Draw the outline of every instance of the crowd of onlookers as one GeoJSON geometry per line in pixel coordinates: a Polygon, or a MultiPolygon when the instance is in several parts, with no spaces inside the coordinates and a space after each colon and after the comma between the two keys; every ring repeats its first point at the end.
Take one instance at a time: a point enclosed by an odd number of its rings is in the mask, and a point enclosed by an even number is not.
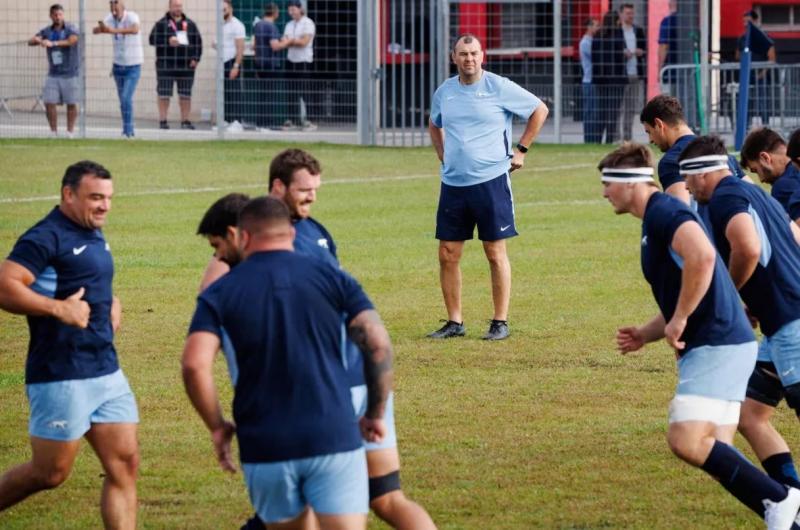
{"type": "MultiPolygon", "coordinates": [[[[276,25],[280,9],[273,3],[266,5],[262,18],[253,25],[253,63],[256,92],[269,96],[257,98],[255,111],[247,123],[255,127],[315,129],[309,119],[307,109],[313,99],[308,94],[306,83],[313,61],[313,43],[316,30],[314,22],[307,16],[301,0],[289,0],[286,7],[290,18],[281,34],[276,25]],[[280,116],[278,109],[285,109],[289,115],[285,121],[280,116]],[[293,98],[286,95],[288,85],[292,88],[293,98]]],[[[169,0],[168,12],[154,24],[149,34],[149,44],[155,48],[159,125],[162,130],[171,128],[167,119],[170,100],[177,89],[181,117],[180,128],[191,130],[195,128],[191,120],[191,100],[195,74],[203,53],[203,40],[197,25],[183,13],[183,0],[169,0]]],[[[43,100],[51,133],[58,135],[57,105],[67,106],[67,135],[72,137],[80,98],[80,73],[79,32],[76,26],[66,21],[62,4],[55,4],[50,7],[51,24],[37,32],[29,41],[29,45],[46,47],[49,67],[43,91],[43,100]]],[[[110,13],[93,28],[93,34],[111,34],[113,46],[112,74],[117,88],[123,125],[122,136],[134,137],[133,97],[140,77],[144,58],[141,21],[137,13],[126,8],[123,0],[110,0],[110,13]]],[[[234,16],[231,0],[223,0],[223,42],[211,44],[221,54],[224,65],[224,126],[231,132],[241,132],[245,126],[243,83],[243,66],[246,32],[244,24],[234,16]]]]}

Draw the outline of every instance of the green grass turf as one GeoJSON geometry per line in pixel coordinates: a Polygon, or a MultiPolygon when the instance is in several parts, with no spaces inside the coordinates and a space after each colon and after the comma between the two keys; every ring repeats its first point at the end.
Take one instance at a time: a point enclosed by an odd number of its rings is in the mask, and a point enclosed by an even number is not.
{"type": "MultiPolygon", "coordinates": [[[[665,444],[666,414],[675,381],[673,354],[661,343],[624,359],[612,349],[615,326],[644,322],[656,309],[638,266],[639,223],[630,216],[616,217],[603,198],[595,165],[606,149],[586,146],[536,146],[513,182],[520,236],[509,243],[514,277],[510,340],[494,344],[478,340],[492,314],[488,269],[478,242],[468,243],[463,260],[466,338],[436,343],[423,337],[445,316],[439,289],[434,224],[439,185],[436,160],[430,149],[395,149],[308,145],[323,164],[323,185],[313,214],[335,234],[342,264],[360,279],[382,313],[396,346],[396,408],[405,492],[425,506],[442,529],[753,528],[761,524],[710,478],[673,458],[665,444]]],[[[56,196],[65,166],[81,158],[95,159],[113,171],[116,197],[105,233],[115,254],[115,290],[124,303],[124,325],[116,340],[121,361],[139,401],[141,416],[140,528],[236,528],[251,512],[241,475],[227,476],[217,469],[207,433],[185,397],[179,371],[179,358],[200,275],[212,251],[194,232],[201,215],[216,198],[229,191],[265,192],[268,160],[286,145],[274,143],[180,143],[0,140],[0,252],[7,253],[20,233],[48,212],[56,198],[14,203],[3,199],[56,196]]],[[[98,461],[85,444],[69,481],[57,490],[42,493],[0,514],[1,528],[95,528],[101,526],[97,506],[102,478],[98,461]]],[[[0,312],[0,470],[29,459],[23,374],[28,329],[22,318],[0,312]]],[[[793,448],[798,446],[796,419],[782,406],[775,421],[793,448]]],[[[226,404],[231,397],[223,360],[218,361],[217,380],[226,404]]],[[[371,517],[370,528],[387,528],[371,517]]]]}

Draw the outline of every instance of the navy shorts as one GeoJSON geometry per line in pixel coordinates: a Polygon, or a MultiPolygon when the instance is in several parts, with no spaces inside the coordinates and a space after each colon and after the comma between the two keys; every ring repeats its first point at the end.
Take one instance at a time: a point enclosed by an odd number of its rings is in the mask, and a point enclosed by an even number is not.
{"type": "Polygon", "coordinates": [[[473,239],[474,227],[478,226],[478,238],[483,241],[496,241],[518,235],[515,226],[513,199],[509,174],[505,174],[480,184],[462,187],[452,186],[442,183],[437,214],[436,239],[443,241],[463,241],[473,239]]]}

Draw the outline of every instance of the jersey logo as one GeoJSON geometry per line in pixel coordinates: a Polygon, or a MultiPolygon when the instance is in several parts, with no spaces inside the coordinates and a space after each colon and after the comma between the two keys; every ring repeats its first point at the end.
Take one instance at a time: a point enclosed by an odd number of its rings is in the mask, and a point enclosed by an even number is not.
{"type": "Polygon", "coordinates": [[[75,256],[80,255],[87,247],[87,245],[83,245],[83,246],[75,248],[72,249],[75,256]]]}
{"type": "Polygon", "coordinates": [[[448,96],[444,99],[447,101],[449,101],[455,98],[457,96],[448,96]]]}
{"type": "Polygon", "coordinates": [[[328,241],[326,238],[322,238],[317,240],[317,242],[319,246],[324,248],[329,249],[328,241]]]}
{"type": "Polygon", "coordinates": [[[486,92],[481,92],[480,91],[476,92],[476,94],[477,97],[489,97],[493,94],[486,92]]]}
{"type": "Polygon", "coordinates": [[[48,423],[48,427],[53,429],[57,429],[64,430],[67,428],[67,421],[65,420],[56,420],[48,423]]]}
{"type": "Polygon", "coordinates": [[[507,229],[511,227],[511,225],[507,225],[503,227],[500,227],[500,231],[503,232],[507,230],[507,229]]]}
{"type": "Polygon", "coordinates": [[[647,235],[643,236],[641,243],[642,246],[646,246],[647,244],[647,235]]]}

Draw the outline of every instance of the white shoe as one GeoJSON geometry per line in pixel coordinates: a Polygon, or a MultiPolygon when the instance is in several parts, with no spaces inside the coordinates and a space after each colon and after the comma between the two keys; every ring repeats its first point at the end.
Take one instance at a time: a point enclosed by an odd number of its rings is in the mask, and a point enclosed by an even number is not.
{"type": "Polygon", "coordinates": [[[765,513],[764,518],[768,530],[790,530],[798,515],[798,510],[800,510],[800,490],[793,488],[789,488],[787,496],[785,499],[779,502],[774,502],[768,499],[762,501],[765,508],[765,513]]]}
{"type": "Polygon", "coordinates": [[[225,131],[235,133],[243,132],[244,128],[242,124],[237,120],[229,124],[225,131]]]}
{"type": "Polygon", "coordinates": [[[59,137],[58,132],[56,131],[52,131],[51,129],[49,136],[50,138],[54,138],[54,139],[59,137]]]}
{"type": "Polygon", "coordinates": [[[74,139],[74,134],[72,131],[68,131],[65,136],[66,136],[67,139],[74,139]]]}
{"type": "Polygon", "coordinates": [[[308,132],[317,130],[317,126],[311,122],[308,121],[303,124],[302,129],[304,131],[308,132]]]}

